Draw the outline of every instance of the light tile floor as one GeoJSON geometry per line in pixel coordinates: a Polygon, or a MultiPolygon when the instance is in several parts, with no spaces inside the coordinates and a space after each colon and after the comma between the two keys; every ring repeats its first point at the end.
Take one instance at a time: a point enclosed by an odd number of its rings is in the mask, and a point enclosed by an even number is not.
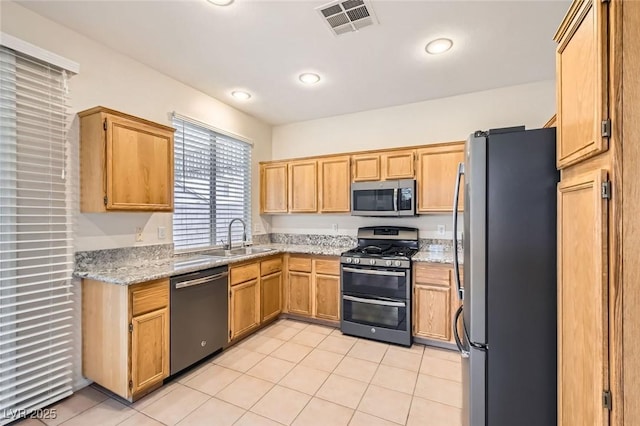
{"type": "MultiPolygon", "coordinates": [[[[279,320],[221,354],[174,379],[160,389],[132,404],[126,404],[109,396],[96,387],[87,387],[52,407],[57,409],[58,418],[44,421],[49,425],[124,425],[128,426],[179,425],[293,425],[297,426],[384,425],[453,426],[461,425],[462,386],[460,357],[454,352],[417,345],[405,348],[342,335],[339,330],[290,320],[279,320]]],[[[43,426],[39,420],[30,419],[19,422],[20,426],[43,426]]]]}

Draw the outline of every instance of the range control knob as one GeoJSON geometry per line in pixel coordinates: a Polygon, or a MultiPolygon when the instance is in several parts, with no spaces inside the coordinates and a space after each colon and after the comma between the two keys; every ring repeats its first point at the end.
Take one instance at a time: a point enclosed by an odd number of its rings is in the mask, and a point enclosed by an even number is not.
{"type": "Polygon", "coordinates": [[[356,258],[352,261],[356,264],[359,264],[360,263],[360,259],[358,258],[356,258]]]}
{"type": "Polygon", "coordinates": [[[399,267],[400,265],[401,267],[401,261],[397,260],[394,262],[395,266],[399,267]]]}
{"type": "Polygon", "coordinates": [[[375,265],[376,262],[375,259],[370,259],[369,261],[370,265],[375,265]]]}
{"type": "Polygon", "coordinates": [[[346,263],[350,263],[352,262],[352,258],[347,258],[345,259],[346,263]]]}
{"type": "Polygon", "coordinates": [[[392,261],[390,260],[386,260],[385,264],[387,265],[385,266],[390,266],[392,265],[392,261]]]}

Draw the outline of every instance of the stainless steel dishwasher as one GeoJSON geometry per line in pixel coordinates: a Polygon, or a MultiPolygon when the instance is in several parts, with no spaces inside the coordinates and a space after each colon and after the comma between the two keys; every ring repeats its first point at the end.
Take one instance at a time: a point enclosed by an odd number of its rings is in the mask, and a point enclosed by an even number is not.
{"type": "Polygon", "coordinates": [[[225,266],[173,277],[171,281],[170,304],[170,374],[172,375],[182,370],[220,349],[227,343],[228,317],[228,287],[227,283],[228,267],[225,266]]]}

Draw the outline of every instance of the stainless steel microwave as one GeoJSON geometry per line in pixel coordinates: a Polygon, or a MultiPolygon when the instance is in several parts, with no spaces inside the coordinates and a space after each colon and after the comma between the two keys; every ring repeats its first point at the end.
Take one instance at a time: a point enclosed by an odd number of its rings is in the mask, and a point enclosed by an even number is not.
{"type": "Polygon", "coordinates": [[[358,216],[412,216],[416,214],[416,181],[412,179],[404,179],[402,180],[393,180],[373,182],[357,182],[351,184],[351,214],[358,216]]]}

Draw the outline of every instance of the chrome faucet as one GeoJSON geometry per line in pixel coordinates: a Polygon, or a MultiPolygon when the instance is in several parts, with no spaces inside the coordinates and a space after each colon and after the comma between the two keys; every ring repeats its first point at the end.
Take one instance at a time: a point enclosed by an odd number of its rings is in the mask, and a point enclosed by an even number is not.
{"type": "Polygon", "coordinates": [[[227,242],[225,246],[225,250],[232,250],[231,231],[232,226],[235,221],[239,221],[242,223],[243,227],[243,233],[242,246],[244,247],[246,243],[246,223],[240,218],[235,218],[230,221],[228,229],[228,237],[227,242]]]}

